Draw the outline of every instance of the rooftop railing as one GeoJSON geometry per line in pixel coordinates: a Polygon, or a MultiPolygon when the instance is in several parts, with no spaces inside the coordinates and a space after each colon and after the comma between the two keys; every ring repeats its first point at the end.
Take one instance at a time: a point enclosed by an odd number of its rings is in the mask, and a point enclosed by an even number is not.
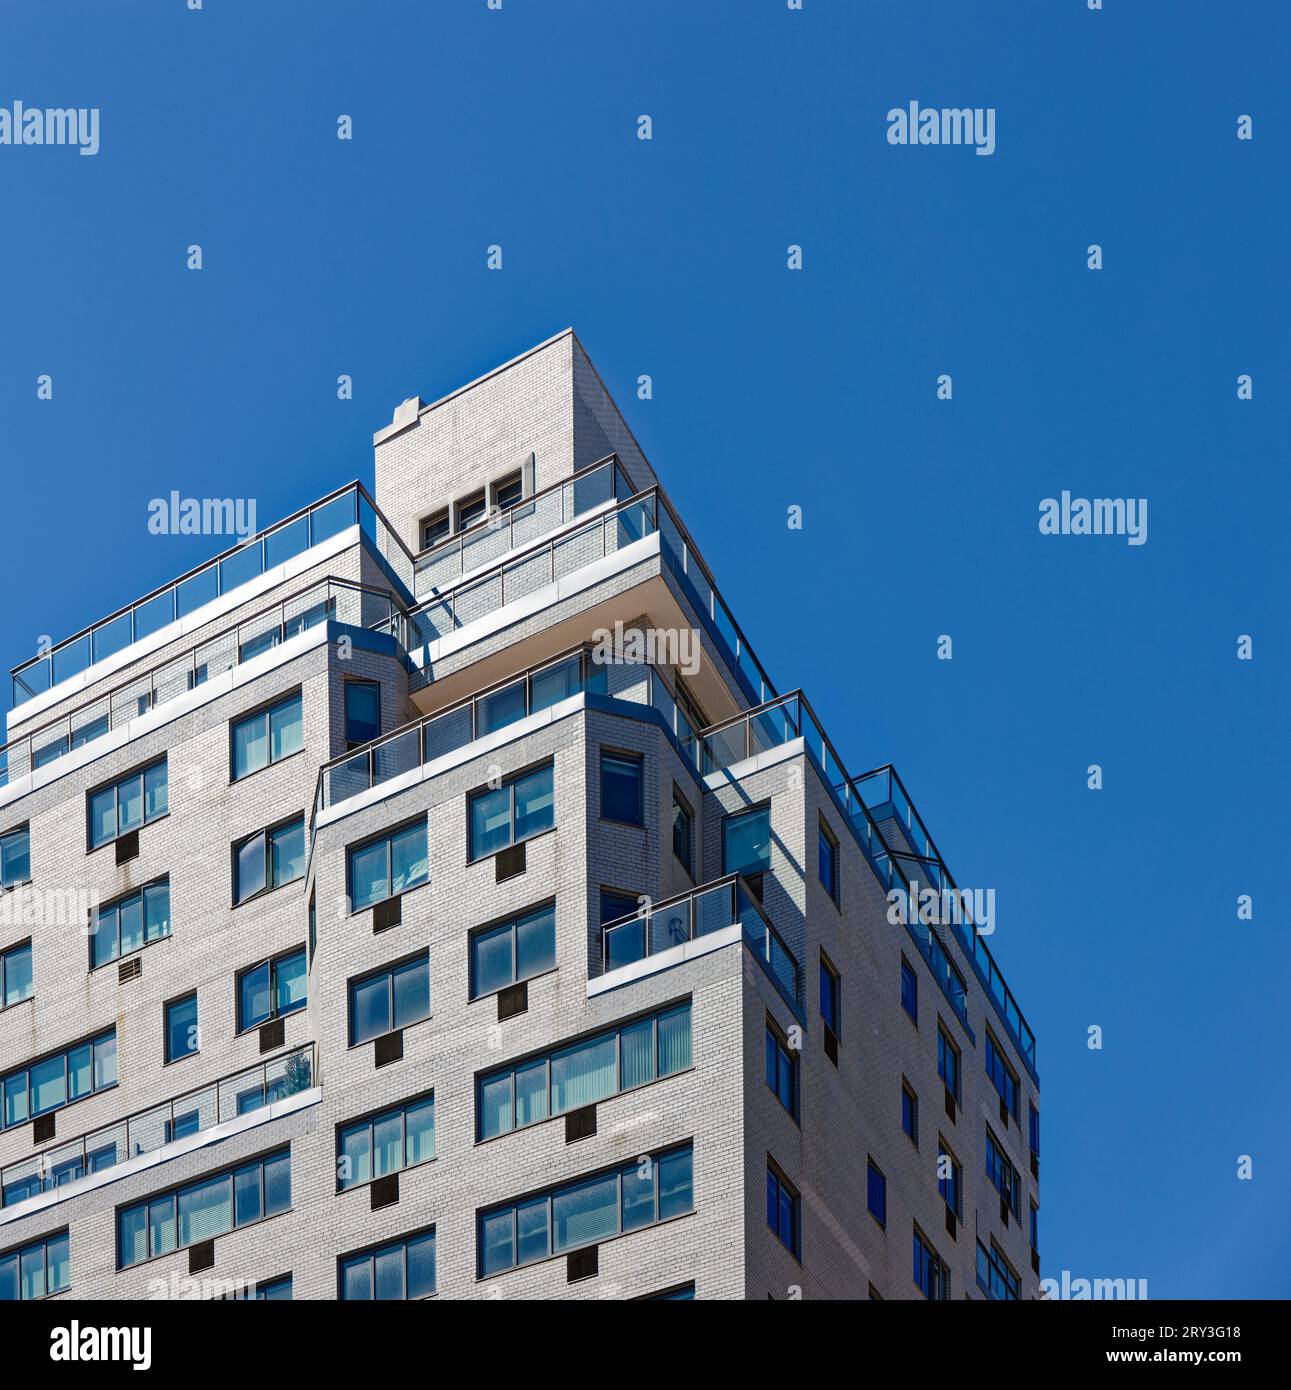
{"type": "Polygon", "coordinates": [[[21,665],[12,670],[12,702],[14,707],[81,672],[356,524],[367,534],[392,573],[410,596],[413,592],[413,558],[360,482],[354,482],[256,535],[21,665]]]}
{"type": "Polygon", "coordinates": [[[0,746],[0,787],[54,761],[176,697],[196,689],[209,680],[269,650],[321,622],[330,620],[389,633],[403,642],[403,609],[389,592],[330,576],[264,609],[190,651],[134,677],[82,707],[0,746]]]}
{"type": "Polygon", "coordinates": [[[607,502],[629,498],[637,491],[616,455],[611,454],[577,473],[521,500],[509,509],[494,512],[466,530],[423,551],[415,559],[416,594],[419,599],[455,583],[467,572],[492,564],[508,552],[525,547],[607,502]]]}
{"type": "Polygon", "coordinates": [[[315,1046],[312,1041],[282,1055],[233,1074],[87,1134],[6,1166],[0,1173],[0,1205],[7,1207],[127,1160],[307,1090],[316,1083],[315,1046]]]}
{"type": "MultiPolygon", "coordinates": [[[[850,777],[805,696],[797,690],[701,732],[698,765],[704,774],[715,772],[801,737],[839,802],[851,828],[886,892],[898,890],[916,897],[920,887],[955,889],[954,881],[893,768],[889,764],[858,779],[850,777]],[[881,832],[873,812],[887,813],[889,805],[904,827],[908,826],[915,854],[893,849],[881,832]]],[[[951,931],[974,967],[1028,1067],[1035,1070],[1035,1039],[981,935],[969,925],[952,922],[951,931]]],[[[962,1018],[966,1019],[966,987],[937,931],[917,920],[906,923],[925,957],[962,1018]]]]}
{"type": "Polygon", "coordinates": [[[782,996],[798,1014],[802,1007],[802,984],[799,963],[774,928],[746,879],[735,873],[601,926],[601,974],[607,974],[736,924],[741,924],[744,941],[782,996]]]}

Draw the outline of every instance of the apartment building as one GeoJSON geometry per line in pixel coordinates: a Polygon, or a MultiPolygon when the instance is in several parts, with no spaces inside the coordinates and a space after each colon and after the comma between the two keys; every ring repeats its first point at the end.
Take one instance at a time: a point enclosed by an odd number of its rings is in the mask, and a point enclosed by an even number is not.
{"type": "Polygon", "coordinates": [[[0,1092],[0,1298],[1013,1298],[1038,1296],[1039,1105],[1034,1038],[986,943],[969,921],[892,920],[890,893],[956,887],[895,767],[864,762],[863,729],[824,730],[805,694],[775,685],[576,337],[569,330],[431,405],[406,400],[375,438],[375,493],[354,482],[17,668],[0,773],[0,1092]]]}

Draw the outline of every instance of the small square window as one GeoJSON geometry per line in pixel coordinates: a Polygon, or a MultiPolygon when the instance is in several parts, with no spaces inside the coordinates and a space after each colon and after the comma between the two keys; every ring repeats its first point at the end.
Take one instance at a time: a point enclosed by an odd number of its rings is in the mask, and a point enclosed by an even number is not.
{"type": "Polygon", "coordinates": [[[362,680],[346,680],[343,685],[344,695],[345,737],[347,743],[353,746],[369,742],[379,737],[381,729],[380,706],[380,687],[377,682],[362,680]]]}
{"type": "Polygon", "coordinates": [[[199,1050],[198,1005],[197,994],[195,992],[165,1004],[165,1061],[169,1063],[195,1053],[199,1050]]]}
{"type": "Polygon", "coordinates": [[[450,531],[450,520],[449,511],[446,507],[439,510],[423,520],[421,524],[421,548],[424,550],[432,547],[449,535],[450,531]]]}
{"type": "Polygon", "coordinates": [[[480,521],[485,516],[487,508],[483,489],[455,503],[456,523],[456,531],[461,532],[480,521]]]}
{"type": "Polygon", "coordinates": [[[502,513],[519,504],[523,496],[523,480],[521,474],[518,470],[493,484],[494,504],[502,513]]]}
{"type": "Polygon", "coordinates": [[[643,759],[638,755],[601,752],[601,818],[640,826],[643,821],[643,800],[642,795],[643,759]]]}

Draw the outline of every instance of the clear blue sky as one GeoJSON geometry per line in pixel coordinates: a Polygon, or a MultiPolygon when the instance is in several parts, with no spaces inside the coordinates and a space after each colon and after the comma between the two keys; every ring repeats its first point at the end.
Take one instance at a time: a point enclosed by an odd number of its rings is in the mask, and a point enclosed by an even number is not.
{"type": "Polygon", "coordinates": [[[264,3],[5,4],[0,103],[101,107],[101,152],[0,147],[0,457],[6,496],[0,648],[5,668],[208,556],[218,542],[147,535],[147,500],[169,493],[256,497],[262,524],[357,476],[371,482],[371,435],[406,395],[432,398],[572,322],[617,398],[775,680],[807,691],[853,770],[895,761],[961,884],[998,889],[997,955],[1037,1035],[1044,1118],[1042,1249],[1047,1273],[1147,1278],[1152,1296],[1291,1295],[1291,1120],[1287,1075],[1288,929],[1276,891],[1287,861],[1287,224],[1286,5],[1153,0],[939,3],[753,0],[547,0],[264,3]],[[1149,498],[1149,543],[1038,535],[1038,501],[1065,488],[1077,495],[1149,498]],[[888,146],[884,113],[907,102],[997,109],[997,152],[888,146]],[[505,270],[485,271],[485,246],[504,246],[505,270]],[[805,270],[785,270],[788,243],[804,246],[805,270]],[[635,400],[637,374],[654,376],[654,401],[635,400]],[[1254,400],[1236,400],[1238,373],[1254,375],[1254,400]],[[1088,243],[1104,246],[1105,269],[1085,269],[1088,243]],[[336,400],[337,374],[353,374],[354,400],[336,400]],[[353,142],[334,138],[339,113],[354,117],[353,142]],[[654,142],[635,139],[638,114],[653,116],[654,142]],[[1238,894],[1254,896],[1254,921],[1236,920],[1238,894]],[[1105,790],[1086,790],[1088,764],[1103,765],[1105,790]],[[54,400],[36,401],[40,372],[54,376],[54,400]],[[935,660],[940,633],[954,637],[954,661],[935,660]],[[205,269],[185,270],[191,242],[204,246],[205,269]],[[935,399],[941,372],[953,374],[954,401],[935,399]],[[1254,636],[1254,661],[1235,659],[1241,633],[1254,636]],[[789,505],[804,507],[804,531],[786,529],[789,505]],[[1253,1156],[1254,1181],[1236,1180],[1240,1154],[1253,1156]],[[1242,113],[1254,116],[1254,140],[1235,139],[1242,113]]]}

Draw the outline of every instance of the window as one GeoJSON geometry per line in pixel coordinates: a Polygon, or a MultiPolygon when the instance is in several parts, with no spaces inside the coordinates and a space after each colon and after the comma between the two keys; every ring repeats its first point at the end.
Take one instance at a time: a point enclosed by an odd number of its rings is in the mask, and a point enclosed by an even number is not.
{"type": "Polygon", "coordinates": [[[252,1288],[247,1286],[227,1294],[218,1295],[219,1301],[291,1301],[293,1296],[292,1276],[289,1274],[275,1279],[264,1281],[252,1288]]]}
{"type": "Polygon", "coordinates": [[[128,896],[102,908],[97,913],[94,932],[90,941],[90,968],[96,969],[122,956],[129,955],[171,934],[169,879],[161,879],[128,896]]]}
{"type": "Polygon", "coordinates": [[[602,752],[600,760],[601,776],[601,818],[638,825],[642,824],[643,816],[642,792],[643,760],[639,755],[602,752]]]}
{"type": "Polygon", "coordinates": [[[867,1209],[881,1227],[886,1227],[886,1177],[870,1157],[867,1161],[867,1209]]]}
{"type": "Polygon", "coordinates": [[[194,992],[164,1005],[165,1019],[165,1061],[169,1063],[195,1053],[199,1050],[198,1007],[198,995],[194,992]]]}
{"type": "Polygon", "coordinates": [[[116,1028],[3,1075],[3,1126],[8,1128],[67,1105],[117,1084],[116,1028]]]}
{"type": "Polygon", "coordinates": [[[976,1275],[978,1284],[991,1300],[1016,1301],[1020,1294],[1020,1279],[1016,1274],[993,1239],[989,1250],[979,1241],[977,1245],[976,1275]]]}
{"type": "Polygon", "coordinates": [[[1031,1248],[1034,1252],[1038,1252],[1038,1220],[1039,1210],[1035,1202],[1030,1201],[1030,1227],[1029,1231],[1031,1248]]]}
{"type": "Polygon", "coordinates": [[[25,827],[0,835],[0,887],[9,888],[30,880],[30,829],[25,827]]]}
{"type": "Polygon", "coordinates": [[[346,743],[354,747],[378,738],[381,730],[380,705],[380,685],[374,681],[350,679],[343,682],[345,733],[346,743]]]}
{"type": "Polygon", "coordinates": [[[836,1037],[841,1037],[841,978],[822,951],[820,963],[820,1012],[825,1024],[836,1037]]]}
{"type": "Polygon", "coordinates": [[[339,1128],[337,1138],[337,1190],[342,1191],[368,1183],[374,1179],[428,1162],[435,1157],[435,1102],[432,1094],[339,1128]]]}
{"type": "Polygon", "coordinates": [[[1002,1049],[987,1029],[984,1055],[986,1073],[1015,1121],[1018,1117],[1018,1077],[1003,1056],[1002,1049]]]}
{"type": "Polygon", "coordinates": [[[822,817],[818,825],[818,873],[820,881],[836,904],[839,900],[838,865],[838,841],[822,817]]]}
{"type": "Polygon", "coordinates": [[[33,996],[34,985],[31,941],[12,947],[0,954],[0,1008],[7,1008],[33,996]]]}
{"type": "Polygon", "coordinates": [[[791,1050],[782,1033],[768,1019],[766,1027],[766,1082],[787,1112],[796,1119],[798,1112],[798,1073],[799,1059],[795,1051],[791,1050]]]}
{"type": "Polygon", "coordinates": [[[436,1233],[433,1227],[428,1231],[343,1258],[339,1262],[339,1296],[342,1301],[376,1300],[401,1301],[422,1299],[436,1292],[436,1233]]]}
{"type": "Polygon", "coordinates": [[[421,549],[429,549],[450,534],[451,528],[449,511],[446,506],[422,520],[421,527],[421,549]]]}
{"type": "Polygon", "coordinates": [[[500,850],[551,828],[554,823],[554,787],[553,766],[549,764],[503,783],[501,787],[474,793],[469,800],[469,859],[473,861],[493,854],[500,850]]]}
{"type": "Polygon", "coordinates": [[[638,914],[642,909],[641,901],[636,895],[602,887],[600,894],[600,925],[604,926],[619,919],[638,914]]]}
{"type": "Polygon", "coordinates": [[[941,1301],[950,1299],[950,1271],[923,1236],[916,1225],[913,1232],[913,1281],[927,1299],[941,1301]]]}
{"type": "Polygon", "coordinates": [[[456,522],[456,530],[460,532],[473,525],[484,517],[486,512],[485,490],[481,489],[455,504],[456,522]]]}
{"type": "Polygon", "coordinates": [[[517,470],[493,484],[494,505],[503,513],[521,502],[523,495],[523,480],[521,471],[517,470]]]}
{"type": "Polygon", "coordinates": [[[353,1046],[424,1020],[430,1016],[430,979],[429,952],[423,952],[409,960],[351,981],[349,985],[349,1038],[353,1046]]]}
{"type": "Polygon", "coordinates": [[[770,806],[763,806],[755,809],[727,816],[723,824],[723,874],[738,873],[750,876],[769,871],[771,863],[770,806]]]}
{"type": "Polygon", "coordinates": [[[551,970],[556,967],[555,907],[552,903],[522,916],[478,931],[471,936],[471,999],[478,999],[551,970]]]}
{"type": "Polygon", "coordinates": [[[1039,1114],[1037,1108],[1029,1102],[1028,1107],[1028,1117],[1029,1151],[1032,1158],[1038,1160],[1040,1152],[1039,1131],[1039,1114]]]}
{"type": "Polygon", "coordinates": [[[286,699],[234,722],[231,726],[232,780],[237,780],[287,757],[303,748],[302,695],[298,692],[286,699]]]}
{"type": "Polygon", "coordinates": [[[305,1008],[307,1003],[307,968],[304,947],[259,963],[241,972],[237,978],[238,1014],[238,1031],[242,1032],[259,1026],[268,1020],[285,1016],[305,1008]]]}
{"type": "Polygon", "coordinates": [[[1019,1174],[988,1127],[986,1135],[986,1157],[985,1168],[988,1179],[997,1190],[1015,1216],[1020,1216],[1020,1197],[1021,1183],[1019,1174]]]}
{"type": "Polygon", "coordinates": [[[917,1024],[918,1016],[918,982],[917,977],[912,967],[903,955],[901,961],[901,1002],[902,1006],[912,1020],[917,1024]]]}
{"type": "Polygon", "coordinates": [[[903,1078],[901,1087],[902,1095],[902,1128],[905,1133],[917,1147],[918,1143],[918,1100],[917,1095],[910,1086],[908,1082],[903,1078]]]}
{"type": "Polygon", "coordinates": [[[602,1100],[688,1069],[691,1064],[691,1007],[688,1003],[625,1023],[614,1029],[485,1075],[477,1083],[477,1139],[486,1140],[602,1100]]]}
{"type": "Polygon", "coordinates": [[[89,847],[93,849],[108,843],[129,832],[166,815],[168,811],[168,762],[164,757],[149,766],[88,795],[88,815],[89,847]]]}
{"type": "Polygon", "coordinates": [[[357,912],[385,899],[397,896],[426,882],[428,878],[428,845],[427,822],[423,819],[391,834],[349,849],[347,859],[348,889],[352,911],[357,912]]]}
{"type": "Polygon", "coordinates": [[[69,1235],[64,1231],[0,1255],[0,1301],[27,1301],[39,1299],[67,1290],[70,1286],[69,1235]]]}
{"type": "Polygon", "coordinates": [[[956,1101],[960,1101],[960,1054],[958,1048],[940,1024],[938,1025],[937,1055],[938,1075],[943,1081],[945,1087],[956,1101]]]}
{"type": "Polygon", "coordinates": [[[943,1141],[939,1141],[938,1160],[938,1190],[950,1211],[958,1218],[962,1219],[962,1167],[946,1147],[943,1141]]]}
{"type": "Polygon", "coordinates": [[[800,1250],[800,1198],[797,1191],[769,1161],[767,1175],[767,1219],[769,1228],[785,1248],[797,1258],[800,1250]]]}
{"type": "Polygon", "coordinates": [[[566,1184],[507,1205],[481,1212],[478,1219],[478,1272],[483,1278],[650,1226],[693,1211],[692,1146],[687,1145],[640,1158],[593,1177],[566,1184]]]}
{"type": "Polygon", "coordinates": [[[692,853],[693,845],[693,814],[688,805],[674,787],[672,806],[672,844],[674,854],[693,879],[694,873],[692,853]]]}
{"type": "Polygon", "coordinates": [[[693,1281],[670,1289],[643,1296],[639,1301],[689,1301],[695,1299],[695,1286],[693,1281]]]}
{"type": "Polygon", "coordinates": [[[291,1208],[290,1150],[283,1150],[186,1185],[168,1193],[118,1210],[118,1268],[123,1269],[163,1254],[198,1243],[285,1212],[291,1208]]]}
{"type": "Polygon", "coordinates": [[[306,859],[304,814],[277,826],[259,832],[233,845],[233,902],[235,906],[303,877],[306,859]]]}

